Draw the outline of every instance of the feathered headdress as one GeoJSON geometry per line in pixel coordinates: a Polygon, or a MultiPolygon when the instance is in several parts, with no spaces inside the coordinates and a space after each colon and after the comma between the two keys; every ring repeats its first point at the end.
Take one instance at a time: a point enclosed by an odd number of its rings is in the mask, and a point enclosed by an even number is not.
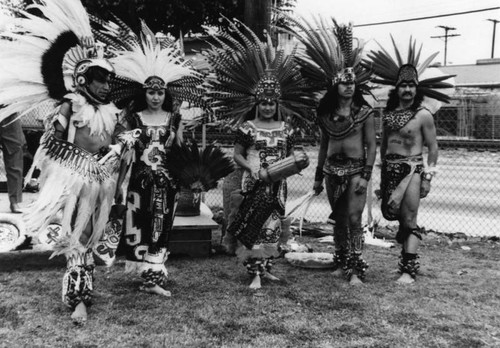
{"type": "Polygon", "coordinates": [[[328,20],[318,16],[309,21],[302,17],[294,18],[280,11],[278,14],[283,17],[279,28],[294,36],[304,45],[304,49],[300,53],[296,59],[301,67],[303,76],[307,79],[313,88],[323,90],[338,82],[354,82],[365,92],[369,90],[367,83],[370,77],[370,72],[360,65],[364,46],[362,42],[353,37],[352,24],[346,25],[340,25],[332,18],[328,20]]]}
{"type": "Polygon", "coordinates": [[[15,113],[20,117],[43,103],[60,101],[68,91],[76,89],[79,83],[78,76],[83,76],[90,66],[99,66],[111,72],[113,68],[103,59],[94,59],[95,50],[88,48],[93,46],[94,42],[87,13],[79,0],[43,0],[29,6],[28,10],[34,9],[42,14],[38,16],[22,10],[16,10],[16,16],[9,19],[12,30],[2,33],[0,41],[0,104],[7,106],[0,110],[0,121],[15,113]]]}
{"type": "Polygon", "coordinates": [[[396,58],[395,59],[379,44],[381,50],[371,52],[367,55],[368,59],[362,63],[371,69],[377,78],[373,79],[373,82],[385,85],[396,86],[405,81],[417,83],[417,88],[422,92],[424,96],[438,100],[447,103],[449,102],[449,96],[436,90],[435,89],[454,87],[451,83],[442,82],[456,75],[446,75],[424,79],[419,81],[419,77],[428,67],[438,53],[437,52],[428,57],[423,63],[419,63],[422,46],[417,51],[416,46],[416,41],[410,37],[409,42],[407,60],[403,61],[401,54],[391,34],[391,38],[396,58]]]}
{"type": "Polygon", "coordinates": [[[231,173],[234,169],[234,164],[232,160],[222,152],[220,148],[210,145],[200,151],[196,142],[189,144],[183,143],[177,146],[168,154],[168,160],[164,161],[170,174],[179,180],[182,186],[189,188],[198,193],[203,191],[207,191],[217,186],[217,181],[231,173]]]}
{"type": "Polygon", "coordinates": [[[258,37],[249,27],[237,20],[233,22],[225,18],[229,26],[229,32],[220,32],[208,31],[217,44],[210,43],[211,48],[203,52],[212,69],[205,82],[207,100],[215,114],[216,118],[229,119],[233,125],[240,123],[248,112],[260,101],[277,101],[281,115],[295,116],[309,123],[311,116],[310,109],[315,107],[315,100],[312,93],[306,91],[307,87],[293,58],[297,52],[295,47],[287,57],[284,52],[273,46],[269,37],[266,43],[261,42],[258,37]]]}
{"type": "Polygon", "coordinates": [[[162,89],[167,89],[174,99],[188,101],[198,105],[203,104],[202,97],[202,75],[193,68],[192,61],[184,59],[180,44],[173,40],[158,40],[145,22],[141,20],[141,31],[138,37],[127,25],[115,17],[116,22],[108,22],[92,17],[94,23],[102,27],[96,34],[99,39],[108,45],[110,52],[115,56],[110,59],[115,69],[116,75],[112,82],[113,86],[111,94],[111,99],[122,105],[136,96],[144,93],[145,88],[162,89]]]}

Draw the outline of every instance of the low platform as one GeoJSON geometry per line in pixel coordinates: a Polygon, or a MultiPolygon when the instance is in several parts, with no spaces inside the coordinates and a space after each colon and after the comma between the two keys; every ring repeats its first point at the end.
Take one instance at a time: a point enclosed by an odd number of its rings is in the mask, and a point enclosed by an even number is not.
{"type": "MultiPolygon", "coordinates": [[[[215,222],[212,218],[212,213],[208,207],[203,205],[199,216],[176,216],[174,220],[174,225],[169,237],[169,242],[168,249],[172,255],[184,255],[192,257],[206,257],[210,255],[211,251],[215,244],[220,243],[220,225],[215,222]]],[[[46,244],[30,245],[25,249],[3,252],[0,254],[16,254],[20,256],[26,253],[42,253],[50,255],[50,248],[48,249],[46,244]]],[[[18,214],[5,214],[14,217],[19,217],[18,214]]]]}
{"type": "Polygon", "coordinates": [[[200,215],[190,217],[176,216],[174,220],[174,225],[170,235],[168,248],[171,254],[185,254],[194,257],[201,257],[210,255],[212,245],[213,233],[221,227],[208,215],[202,212],[200,215]]]}

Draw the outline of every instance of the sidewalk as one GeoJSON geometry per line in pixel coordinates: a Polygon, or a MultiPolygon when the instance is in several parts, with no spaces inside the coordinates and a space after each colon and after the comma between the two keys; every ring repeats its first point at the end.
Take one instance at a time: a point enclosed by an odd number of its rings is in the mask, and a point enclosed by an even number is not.
{"type": "MultiPolygon", "coordinates": [[[[8,194],[7,192],[0,192],[0,213],[6,213],[11,214],[10,208],[10,204],[8,194]]],[[[20,205],[22,209],[26,207],[38,197],[38,193],[31,193],[23,192],[23,201],[20,205]]],[[[12,214],[15,215],[21,215],[19,214],[12,214]]]]}

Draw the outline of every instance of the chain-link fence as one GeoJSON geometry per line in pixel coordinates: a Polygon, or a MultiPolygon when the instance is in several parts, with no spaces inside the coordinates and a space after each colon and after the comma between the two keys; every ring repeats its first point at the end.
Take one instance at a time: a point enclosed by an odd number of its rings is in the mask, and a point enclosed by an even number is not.
{"type": "MultiPolygon", "coordinates": [[[[440,149],[438,162],[439,174],[433,179],[431,192],[427,198],[421,200],[418,218],[418,223],[425,228],[447,233],[462,232],[468,235],[487,236],[500,236],[500,101],[477,102],[479,100],[458,100],[450,107],[443,107],[436,113],[435,118],[440,149]]],[[[288,179],[289,187],[289,201],[299,197],[312,190],[317,160],[318,146],[314,146],[318,137],[308,135],[301,140],[310,159],[310,166],[301,173],[288,179]]],[[[369,209],[374,220],[383,226],[393,224],[383,219],[380,212],[380,201],[376,193],[380,185],[380,159],[378,150],[376,164],[370,185],[364,221],[367,222],[369,209]]],[[[189,131],[185,133],[186,138],[194,137],[200,145],[203,139],[206,143],[217,142],[223,144],[226,152],[232,156],[233,135],[221,129],[211,131],[209,126],[207,132],[203,138],[200,127],[195,131],[189,131]]],[[[313,201],[306,217],[310,221],[317,222],[326,220],[330,212],[330,208],[324,192],[313,201]]],[[[23,119],[23,127],[27,130],[39,130],[43,129],[39,115],[45,116],[48,107],[23,119]]],[[[223,207],[221,184],[219,188],[212,190],[205,195],[205,203],[212,207],[223,207]]],[[[185,118],[192,119],[199,116],[202,111],[194,110],[180,110],[185,118]]],[[[376,123],[377,127],[377,135],[381,134],[381,110],[377,109],[376,123]]]]}
{"type": "MultiPolygon", "coordinates": [[[[432,188],[428,197],[421,200],[417,222],[426,229],[449,233],[461,232],[472,236],[500,236],[500,105],[490,104],[479,107],[469,103],[452,107],[445,107],[438,111],[435,116],[439,147],[438,173],[432,182],[432,188]]],[[[312,139],[305,139],[305,149],[310,159],[310,166],[301,173],[288,179],[289,201],[299,197],[312,189],[319,147],[309,145],[312,139]]],[[[364,215],[364,221],[367,222],[369,209],[374,220],[381,226],[394,225],[382,217],[377,191],[380,185],[380,153],[378,148],[376,164],[369,189],[370,193],[364,215]]],[[[324,222],[330,213],[330,209],[325,193],[321,193],[312,203],[306,216],[307,221],[324,222]]],[[[222,184],[218,188],[205,194],[205,202],[209,207],[222,206],[222,184]]],[[[224,132],[207,133],[207,142],[216,140],[228,144],[231,137],[224,132]]],[[[376,124],[379,131],[381,110],[377,110],[376,124]]],[[[228,146],[223,149],[232,156],[232,148],[228,146]]]]}

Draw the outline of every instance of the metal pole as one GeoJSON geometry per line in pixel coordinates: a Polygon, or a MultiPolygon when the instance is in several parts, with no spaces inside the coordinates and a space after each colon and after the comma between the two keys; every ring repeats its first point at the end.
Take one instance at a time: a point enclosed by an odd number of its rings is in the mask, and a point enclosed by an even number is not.
{"type": "Polygon", "coordinates": [[[448,35],[445,35],[445,42],[444,57],[444,64],[442,65],[446,66],[447,64],[447,47],[448,35]]]}
{"type": "Polygon", "coordinates": [[[500,22],[499,20],[487,19],[492,22],[493,22],[493,32],[492,43],[491,58],[494,58],[495,43],[496,29],[496,25],[499,21],[500,22]]]}

